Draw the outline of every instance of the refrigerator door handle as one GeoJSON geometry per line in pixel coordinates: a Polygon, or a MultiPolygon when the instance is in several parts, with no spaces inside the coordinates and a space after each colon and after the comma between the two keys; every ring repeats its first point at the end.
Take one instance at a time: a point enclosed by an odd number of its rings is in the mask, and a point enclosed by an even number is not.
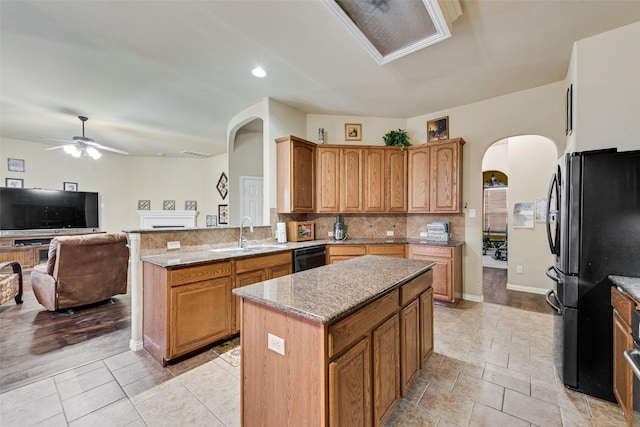
{"type": "Polygon", "coordinates": [[[563,310],[562,311],[561,305],[556,296],[554,290],[551,290],[546,293],[545,297],[546,301],[558,314],[562,314],[563,310]],[[556,305],[551,302],[551,297],[553,296],[554,301],[558,302],[559,305],[556,305]]]}
{"type": "Polygon", "coordinates": [[[556,270],[555,266],[549,266],[545,272],[546,276],[553,281],[557,283],[559,283],[559,278],[557,274],[557,270],[556,270]],[[550,273],[552,269],[556,273],[555,275],[551,275],[550,273]]]}
{"type": "MultiPolygon", "coordinates": [[[[551,219],[557,220],[555,211],[553,214],[550,210],[552,197],[554,190],[556,190],[556,197],[558,197],[558,175],[554,173],[551,180],[548,191],[546,209],[547,207],[546,230],[551,254],[555,255],[559,255],[558,241],[554,242],[551,234],[551,219]]],[[[558,225],[556,221],[556,228],[558,225]]]]}

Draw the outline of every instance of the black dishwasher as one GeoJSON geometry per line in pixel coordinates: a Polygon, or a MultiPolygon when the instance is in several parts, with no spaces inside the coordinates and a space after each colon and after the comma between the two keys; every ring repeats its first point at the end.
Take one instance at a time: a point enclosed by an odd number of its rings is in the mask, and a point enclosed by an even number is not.
{"type": "Polygon", "coordinates": [[[326,253],[324,245],[317,245],[293,250],[293,271],[294,273],[326,265],[326,253]]]}

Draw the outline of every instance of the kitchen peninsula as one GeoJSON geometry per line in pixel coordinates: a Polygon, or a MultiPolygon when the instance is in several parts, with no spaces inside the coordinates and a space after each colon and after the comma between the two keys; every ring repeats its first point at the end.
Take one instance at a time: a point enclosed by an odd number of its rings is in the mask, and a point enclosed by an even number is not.
{"type": "Polygon", "coordinates": [[[382,425],[392,413],[433,351],[432,262],[373,255],[365,256],[235,289],[233,293],[241,298],[242,315],[241,328],[241,401],[242,425],[289,426],[293,419],[297,425],[382,425]]]}

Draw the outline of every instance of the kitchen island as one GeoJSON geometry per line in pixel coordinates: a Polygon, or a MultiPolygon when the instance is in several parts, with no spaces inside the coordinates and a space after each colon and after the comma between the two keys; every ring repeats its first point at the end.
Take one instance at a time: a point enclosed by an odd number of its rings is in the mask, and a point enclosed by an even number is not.
{"type": "Polygon", "coordinates": [[[431,288],[434,262],[367,255],[362,257],[262,282],[233,290],[234,294],[241,297],[241,412],[243,425],[282,426],[290,425],[327,426],[382,425],[392,413],[433,351],[433,294],[431,288]]]}

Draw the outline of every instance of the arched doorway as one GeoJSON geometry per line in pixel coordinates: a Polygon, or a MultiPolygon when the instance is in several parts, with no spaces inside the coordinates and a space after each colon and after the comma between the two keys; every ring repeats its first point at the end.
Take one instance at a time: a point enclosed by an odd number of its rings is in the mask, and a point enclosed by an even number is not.
{"type": "MultiPolygon", "coordinates": [[[[495,266],[483,266],[483,300],[488,302],[547,312],[544,295],[553,284],[544,275],[545,268],[553,262],[547,246],[544,220],[546,216],[539,208],[546,197],[549,180],[556,166],[558,154],[556,145],[550,139],[536,135],[521,135],[507,138],[497,141],[486,150],[483,160],[483,206],[485,193],[495,192],[498,200],[502,180],[506,189],[501,196],[505,199],[506,210],[502,217],[495,215],[494,220],[498,225],[492,228],[490,237],[499,245],[504,238],[504,251],[499,258],[504,258],[506,266],[499,268],[495,266]],[[505,227],[500,227],[500,218],[506,218],[505,227]],[[515,209],[517,214],[514,219],[515,209]]],[[[483,209],[483,243],[488,231],[485,226],[483,209]]]]}

